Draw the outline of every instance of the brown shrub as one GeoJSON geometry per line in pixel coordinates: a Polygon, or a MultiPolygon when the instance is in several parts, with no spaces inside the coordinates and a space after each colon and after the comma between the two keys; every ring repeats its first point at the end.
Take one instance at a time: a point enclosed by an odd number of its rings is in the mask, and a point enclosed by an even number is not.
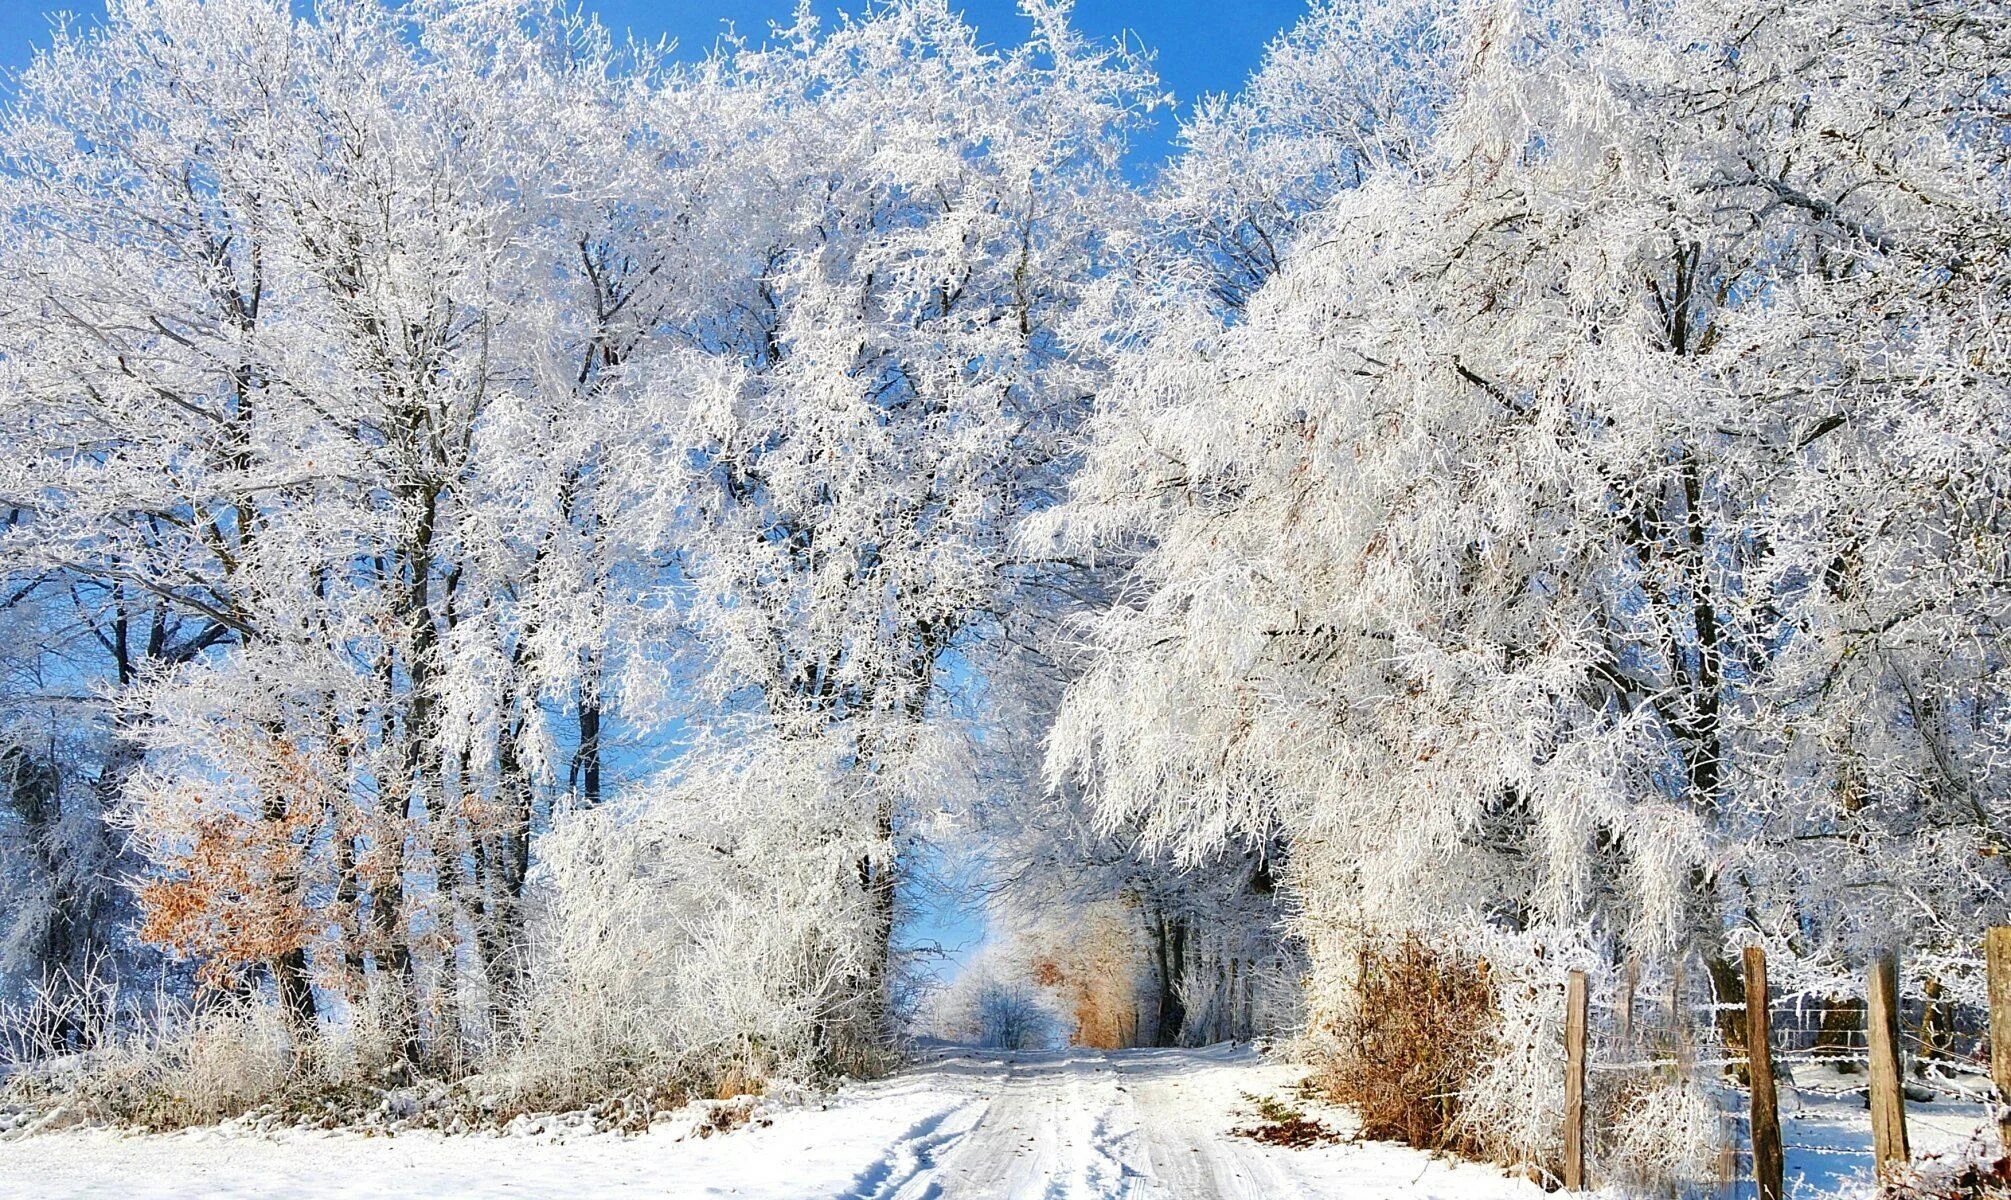
{"type": "Polygon", "coordinates": [[[137,889],[142,919],[139,934],[146,942],[197,960],[199,980],[210,987],[224,988],[248,967],[306,947],[312,939],[312,923],[296,882],[302,875],[302,841],[310,823],[294,815],[275,821],[255,821],[232,813],[198,821],[190,849],[167,860],[171,876],[147,880],[137,889]]]}
{"type": "Polygon", "coordinates": [[[157,873],[138,887],[141,940],[197,961],[199,981],[218,990],[230,990],[250,968],[305,949],[328,921],[309,907],[312,879],[311,847],[328,814],[332,789],[324,757],[273,734],[255,733],[228,735],[223,742],[248,765],[263,800],[252,813],[233,810],[229,797],[219,800],[193,788],[182,789],[177,798],[202,812],[185,826],[143,827],[157,873]]]}
{"type": "Polygon", "coordinates": [[[1358,991],[1349,1013],[1329,1027],[1337,1051],[1312,1082],[1327,1096],[1358,1111],[1363,1137],[1476,1156],[1483,1150],[1459,1126],[1461,1097],[1495,1048],[1497,1020],[1486,962],[1435,948],[1415,933],[1392,939],[1365,939],[1358,953],[1358,991]]]}

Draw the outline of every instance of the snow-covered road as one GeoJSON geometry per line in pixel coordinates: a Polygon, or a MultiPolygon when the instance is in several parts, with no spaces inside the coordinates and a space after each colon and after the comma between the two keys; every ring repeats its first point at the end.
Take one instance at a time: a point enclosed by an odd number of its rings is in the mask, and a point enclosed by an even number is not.
{"type": "Polygon", "coordinates": [[[955,1050],[886,1080],[848,1088],[824,1107],[783,1111],[768,1125],[714,1138],[679,1140],[663,1129],[640,1137],[588,1136],[562,1140],[400,1134],[394,1137],[296,1132],[265,1136],[209,1130],[166,1136],[124,1136],[103,1131],[75,1131],[0,1142],[0,1196],[8,1200],[332,1198],[739,1197],[755,1200],[971,1200],[1112,1198],[1359,1197],[1378,1200],[1536,1200],[1539,1190],[1487,1168],[1446,1162],[1390,1145],[1351,1145],[1288,1151],[1228,1135],[1248,1114],[1251,1095],[1288,1095],[1296,1071],[1220,1046],[1198,1051],[1066,1051],[1017,1055],[955,1050]]]}

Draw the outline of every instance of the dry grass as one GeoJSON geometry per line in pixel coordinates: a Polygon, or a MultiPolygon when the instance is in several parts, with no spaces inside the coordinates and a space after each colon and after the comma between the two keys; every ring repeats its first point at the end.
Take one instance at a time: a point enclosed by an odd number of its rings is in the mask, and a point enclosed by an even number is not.
{"type": "Polygon", "coordinates": [[[303,1086],[309,1072],[301,1069],[282,1015],[273,1006],[219,1005],[150,1014],[118,1034],[101,1037],[89,1048],[13,1063],[0,1098],[8,1106],[73,1123],[103,1124],[163,1131],[222,1121],[303,1086]]]}
{"type": "Polygon", "coordinates": [[[1309,1117],[1301,1110],[1273,1097],[1262,1097],[1246,1094],[1245,1098],[1252,1101],[1260,1119],[1258,1123],[1232,1129],[1231,1135],[1293,1150],[1338,1143],[1345,1140],[1340,1133],[1318,1119],[1309,1117]]]}
{"type": "Polygon", "coordinates": [[[92,980],[74,989],[46,989],[26,1005],[0,1010],[0,1130],[90,1125],[169,1131],[243,1118],[261,1127],[499,1129],[521,1119],[566,1116],[571,1125],[638,1133],[702,1094],[753,1101],[766,1087],[763,1076],[736,1060],[708,1076],[688,1063],[608,1059],[589,1071],[569,1062],[554,1066],[509,1053],[488,1061],[489,1073],[449,1079],[413,1075],[375,1005],[358,1005],[344,1024],[303,1041],[277,1003],[205,993],[195,1002],[158,996],[150,1006],[120,1006],[115,993],[92,980]],[[73,1044],[55,1041],[51,1030],[81,1029],[73,1044]]]}

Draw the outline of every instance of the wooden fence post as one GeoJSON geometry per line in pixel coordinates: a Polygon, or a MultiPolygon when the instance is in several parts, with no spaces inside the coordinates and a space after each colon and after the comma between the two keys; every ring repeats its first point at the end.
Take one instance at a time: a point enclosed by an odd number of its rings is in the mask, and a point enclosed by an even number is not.
{"type": "Polygon", "coordinates": [[[1585,1105],[1587,1014],[1587,980],[1584,971],[1573,970],[1568,975],[1565,1035],[1566,1054],[1563,1181],[1568,1190],[1583,1190],[1586,1186],[1585,1163],[1585,1105]]]}
{"type": "Polygon", "coordinates": [[[1769,998],[1764,951],[1758,947],[1747,947],[1744,952],[1744,977],[1750,1106],[1750,1121],[1754,1171],[1758,1200],[1782,1200],[1784,1184],[1784,1160],[1770,1042],[1769,998]]]}
{"type": "Polygon", "coordinates": [[[1868,983],[1867,1026],[1870,1072],[1870,1104],[1877,1175],[1884,1177],[1896,1165],[1903,1167],[1911,1160],[1905,1122],[1899,1025],[1896,954],[1888,950],[1877,955],[1870,968],[1868,983]]]}
{"type": "Polygon", "coordinates": [[[1618,1037],[1622,1045],[1633,1046],[1633,1011],[1635,998],[1639,983],[1639,956],[1630,949],[1624,960],[1620,991],[1615,1007],[1618,1037]]]}
{"type": "Polygon", "coordinates": [[[1986,953],[1992,1078],[1996,1086],[2000,1139],[2005,1152],[2011,1155],[2011,927],[1997,926],[1989,929],[1986,938],[1986,953]]]}

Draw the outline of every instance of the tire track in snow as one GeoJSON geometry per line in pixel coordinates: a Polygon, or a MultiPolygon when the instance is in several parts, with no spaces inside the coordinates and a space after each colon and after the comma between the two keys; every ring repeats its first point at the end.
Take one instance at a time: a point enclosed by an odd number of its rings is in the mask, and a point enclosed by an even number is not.
{"type": "Polygon", "coordinates": [[[1402,1146],[1373,1142],[1291,1151],[1232,1136],[1231,1129],[1252,1119],[1251,1096],[1287,1094],[1302,1072],[1281,1064],[1267,1064],[1249,1049],[1218,1046],[1197,1049],[1067,1050],[979,1059],[975,1054],[949,1055],[897,1077],[916,1092],[957,1098],[957,1119],[930,1121],[912,1131],[865,1177],[868,1188],[840,1194],[847,1200],[1308,1200],[1344,1197],[1368,1200],[1543,1200],[1540,1190],[1489,1167],[1441,1161],[1402,1146]]]}
{"type": "Polygon", "coordinates": [[[982,1100],[973,1099],[943,1110],[916,1124],[890,1145],[882,1157],[866,1168],[841,1195],[839,1200],[933,1200],[939,1193],[932,1177],[939,1153],[968,1135],[987,1106],[982,1100]]]}
{"type": "Polygon", "coordinates": [[[1229,1135],[1229,1110],[1241,1096],[1244,1062],[1216,1058],[1213,1050],[1137,1050],[1123,1056],[1120,1077],[1136,1108],[1142,1132],[1150,1185],[1140,1194],[1153,1200],[1272,1200],[1313,1194],[1266,1159],[1254,1143],[1233,1141],[1229,1135]]]}
{"type": "Polygon", "coordinates": [[[1117,1085],[1116,1073],[1107,1056],[1098,1051],[1074,1050],[1061,1053],[1017,1055],[990,1106],[967,1138],[943,1160],[937,1178],[941,1200],[995,1200],[1001,1196],[1042,1200],[1123,1200],[1142,1195],[1145,1178],[1135,1113],[1117,1085]]]}
{"type": "Polygon", "coordinates": [[[970,1051],[945,1055],[898,1078],[903,1091],[936,1091],[963,1098],[911,1125],[831,1200],[933,1200],[941,1193],[935,1181],[936,1166],[945,1152],[969,1136],[989,1112],[1004,1078],[1011,1072],[1010,1064],[1002,1057],[970,1051]]]}

